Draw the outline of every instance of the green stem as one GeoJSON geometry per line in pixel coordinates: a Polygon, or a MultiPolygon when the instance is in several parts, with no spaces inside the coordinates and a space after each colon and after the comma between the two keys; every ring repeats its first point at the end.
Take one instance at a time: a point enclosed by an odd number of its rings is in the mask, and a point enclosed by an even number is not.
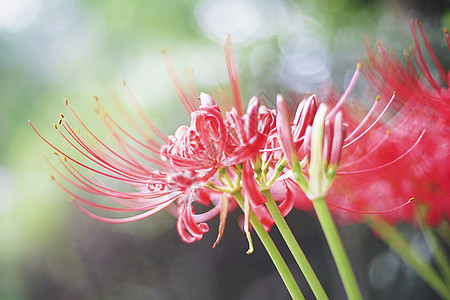
{"type": "MultiPolygon", "coordinates": [[[[266,182],[267,187],[270,187],[276,180],[283,170],[287,163],[285,158],[281,159],[283,160],[278,161],[277,165],[275,167],[274,172],[270,180],[266,182]]],[[[264,180],[263,182],[265,182],[264,180]]]]}
{"type": "MultiPolygon", "coordinates": [[[[261,241],[273,262],[282,279],[286,286],[291,296],[294,300],[301,299],[305,299],[299,288],[289,269],[281,255],[273,242],[271,238],[259,220],[252,211],[251,213],[250,221],[254,229],[261,241]]],[[[241,208],[244,209],[244,199],[240,191],[237,191],[232,194],[241,208]]]]}
{"type": "Polygon", "coordinates": [[[432,255],[434,260],[439,268],[446,284],[450,287],[450,266],[448,258],[446,252],[443,247],[441,243],[433,230],[425,224],[422,213],[418,211],[417,215],[417,219],[423,235],[432,255]]]}
{"type": "Polygon", "coordinates": [[[450,288],[446,286],[439,276],[426,260],[421,257],[421,256],[401,234],[392,226],[380,218],[373,218],[368,221],[369,225],[385,242],[395,252],[432,288],[438,295],[444,299],[450,300],[450,288]]]}
{"type": "Polygon", "coordinates": [[[317,299],[329,299],[325,292],[317,277],[303,252],[292,233],[289,227],[277,206],[269,190],[265,190],[261,192],[266,197],[267,201],[266,205],[275,223],[286,243],[298,265],[303,273],[313,292],[317,299]]]}
{"type": "Polygon", "coordinates": [[[323,197],[320,197],[312,200],[318,218],[323,230],[337,267],[345,289],[348,297],[351,300],[358,299],[362,299],[362,297],[350,264],[342,242],[333,219],[323,197]]]}
{"type": "Polygon", "coordinates": [[[449,229],[450,227],[448,222],[444,220],[442,220],[440,225],[436,228],[437,232],[449,247],[450,247],[450,231],[449,229]]]}

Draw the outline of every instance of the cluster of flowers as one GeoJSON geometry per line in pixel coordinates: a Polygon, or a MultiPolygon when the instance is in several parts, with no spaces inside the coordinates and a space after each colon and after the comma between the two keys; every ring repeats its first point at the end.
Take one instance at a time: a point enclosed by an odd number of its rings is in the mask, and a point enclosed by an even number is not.
{"type": "MultiPolygon", "coordinates": [[[[224,114],[211,96],[201,93],[199,97],[185,91],[169,65],[169,72],[175,83],[180,100],[191,117],[190,126],[180,126],[173,136],[165,137],[145,115],[129,92],[130,100],[136,107],[139,115],[152,134],[140,127],[135,120],[124,112],[124,116],[133,127],[133,132],[127,131],[106,112],[97,99],[103,122],[117,142],[118,149],[113,149],[91,132],[66,101],[67,105],[87,135],[79,134],[63,115],[55,127],[64,140],[91,163],[84,163],[74,155],[67,154],[47,140],[37,131],[41,138],[53,147],[64,170],[54,167],[56,183],[70,195],[75,206],[83,213],[96,220],[109,223],[123,223],[139,220],[166,209],[177,218],[177,230],[183,241],[191,243],[200,239],[209,229],[206,221],[220,214],[219,235],[216,244],[222,236],[228,211],[236,209],[235,192],[245,195],[244,230],[249,232],[249,212],[253,211],[268,231],[274,223],[264,204],[266,200],[261,191],[270,191],[284,217],[294,206],[305,211],[312,208],[311,199],[329,194],[329,204],[352,219],[360,218],[355,212],[386,212],[387,218],[407,220],[413,214],[410,206],[390,212],[413,196],[427,206],[430,222],[434,222],[449,212],[449,204],[444,198],[450,194],[449,146],[450,124],[447,102],[450,93],[433,79],[424,58],[412,23],[416,50],[411,52],[426,81],[415,73],[409,53],[407,59],[408,66],[402,65],[396,56],[389,55],[381,45],[376,53],[369,47],[370,66],[365,72],[367,78],[380,93],[365,117],[346,103],[362,69],[359,63],[346,91],[339,99],[328,97],[326,103],[318,104],[315,95],[303,98],[292,120],[288,102],[279,94],[277,101],[277,110],[262,106],[258,97],[252,97],[244,114],[239,88],[239,82],[230,41],[225,42],[225,51],[234,107],[224,114]],[[105,182],[105,178],[119,181],[133,187],[134,191],[124,192],[105,182]],[[109,218],[98,215],[104,211],[136,214],[122,218],[109,218]],[[82,196],[87,193],[106,197],[110,204],[104,205],[82,196]],[[89,177],[82,172],[83,167],[96,175],[89,177]],[[425,134],[424,128],[435,128],[425,134]],[[401,170],[401,176],[393,170],[401,170]]],[[[426,46],[444,81],[448,84],[448,77],[437,60],[419,24],[419,29],[426,46]]]]}
{"type": "MultiPolygon", "coordinates": [[[[368,59],[363,68],[363,74],[373,90],[385,98],[395,93],[396,99],[391,108],[395,114],[389,121],[388,130],[380,142],[372,143],[378,139],[372,139],[357,146],[375,150],[370,155],[370,159],[358,162],[361,169],[367,169],[372,172],[359,172],[351,174],[343,166],[339,171],[348,175],[337,178],[336,183],[329,194],[329,199],[334,203],[357,210],[367,210],[380,211],[400,204],[410,197],[414,197],[415,204],[382,215],[388,222],[415,222],[418,213],[422,214],[428,226],[438,226],[442,220],[449,220],[450,216],[450,112],[449,105],[450,101],[449,78],[428,40],[421,21],[410,21],[414,45],[409,51],[404,50],[405,62],[393,51],[388,51],[381,42],[374,48],[366,41],[368,59]],[[424,129],[428,130],[422,140],[408,156],[407,159],[396,160],[395,164],[379,169],[372,169],[373,164],[383,163],[403,152],[406,144],[412,144],[424,129]],[[427,53],[436,70],[431,69],[425,55],[427,53]],[[417,30],[423,42],[422,47],[417,30]],[[423,45],[427,51],[422,51],[423,45]]],[[[445,38],[450,49],[450,39],[448,30],[444,29],[445,38]]],[[[348,217],[354,220],[360,217],[356,214],[347,214],[348,217]]],[[[347,115],[346,122],[352,122],[352,115],[347,115]]]]}
{"type": "MultiPolygon", "coordinates": [[[[245,196],[247,209],[244,227],[248,233],[250,207],[268,231],[273,222],[263,204],[266,200],[259,191],[260,184],[255,176],[257,167],[264,178],[270,172],[275,160],[274,153],[262,153],[269,136],[276,128],[276,111],[262,106],[258,97],[253,97],[248,104],[247,111],[243,112],[236,69],[230,41],[227,41],[225,48],[234,102],[234,107],[224,115],[211,96],[201,92],[200,97],[194,97],[183,89],[170,66],[169,71],[177,88],[177,92],[184,107],[191,116],[191,125],[179,127],[173,136],[166,137],[145,115],[127,89],[130,98],[141,118],[155,136],[149,135],[132,116],[124,114],[133,128],[132,133],[126,130],[108,114],[96,97],[102,120],[117,142],[118,150],[108,146],[90,130],[74,111],[66,99],[66,104],[87,135],[80,134],[62,114],[55,128],[66,142],[91,163],[84,164],[76,155],[67,154],[46,139],[31,125],[41,138],[53,148],[65,172],[52,165],[57,176],[52,176],[59,186],[70,195],[75,206],[84,214],[98,221],[109,223],[125,223],[142,219],[166,209],[177,218],[177,231],[184,242],[191,243],[200,239],[210,229],[205,222],[220,213],[219,241],[223,233],[227,212],[238,207],[231,194],[242,191],[245,196]],[[118,181],[132,187],[135,191],[125,192],[105,183],[105,179],[118,181]],[[136,213],[123,218],[100,217],[101,211],[136,213]],[[106,197],[110,203],[104,205],[82,196],[86,193],[106,197]],[[93,178],[83,174],[83,168],[93,173],[93,178]],[[201,209],[203,213],[196,213],[195,209],[201,209]],[[83,193],[75,192],[74,187],[83,193]]],[[[292,194],[280,200],[280,208],[287,214],[292,207],[292,194]]]]}

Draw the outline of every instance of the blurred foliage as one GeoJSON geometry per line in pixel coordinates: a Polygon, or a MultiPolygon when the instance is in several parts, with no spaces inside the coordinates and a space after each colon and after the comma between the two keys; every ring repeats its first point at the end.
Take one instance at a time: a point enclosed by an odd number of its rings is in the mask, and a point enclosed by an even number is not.
{"type": "MultiPolygon", "coordinates": [[[[223,37],[213,36],[204,25],[201,7],[212,8],[217,1],[155,1],[21,0],[0,2],[0,54],[0,261],[0,299],[287,299],[287,294],[262,247],[256,243],[256,254],[245,256],[246,241],[234,222],[230,220],[223,240],[217,249],[210,248],[215,237],[216,220],[210,223],[211,232],[201,241],[193,245],[184,245],[176,235],[175,219],[163,213],[136,223],[119,226],[100,224],[86,218],[73,208],[62,191],[49,179],[51,172],[41,155],[51,156],[52,150],[36,136],[27,123],[28,118],[52,141],[57,141],[58,137],[52,126],[61,112],[67,113],[62,100],[67,97],[75,109],[100,136],[107,133],[95,123],[93,94],[97,94],[105,106],[110,106],[111,89],[115,90],[119,81],[125,79],[138,100],[155,123],[167,134],[174,132],[177,127],[188,122],[188,117],[178,103],[158,48],[165,47],[178,74],[183,78],[184,70],[192,68],[201,91],[214,92],[221,85],[226,87],[227,77],[220,41],[223,37]]],[[[256,2],[242,1],[262,14],[255,32],[265,23],[278,27],[273,31],[235,42],[243,93],[247,99],[254,93],[261,93],[269,106],[279,91],[288,92],[303,83],[305,73],[286,70],[282,57],[295,41],[306,49],[314,44],[320,49],[326,49],[325,81],[334,80],[338,87],[344,87],[347,74],[353,72],[356,60],[365,57],[360,33],[365,32],[372,42],[379,35],[390,45],[401,49],[411,44],[408,17],[422,17],[433,41],[440,46],[444,44],[440,29],[442,25],[450,26],[450,16],[445,11],[449,1],[437,1],[423,9],[422,1],[375,1],[349,0],[256,2]],[[296,40],[306,30],[314,40],[296,40]]],[[[396,277],[378,289],[366,278],[372,259],[386,253],[386,248],[363,227],[358,225],[342,228],[365,294],[374,299],[423,299],[433,294],[397,260],[396,277]],[[408,288],[403,288],[406,273],[408,288]]],[[[343,291],[318,228],[310,215],[302,212],[293,212],[288,219],[333,300],[342,297],[343,291]]],[[[300,91],[315,91],[324,82],[309,82],[300,91]]],[[[233,21],[233,14],[244,12],[231,9],[224,18],[233,21]]],[[[228,219],[235,220],[239,213],[235,212],[228,219]]],[[[227,26],[213,20],[212,24],[227,26]]]]}

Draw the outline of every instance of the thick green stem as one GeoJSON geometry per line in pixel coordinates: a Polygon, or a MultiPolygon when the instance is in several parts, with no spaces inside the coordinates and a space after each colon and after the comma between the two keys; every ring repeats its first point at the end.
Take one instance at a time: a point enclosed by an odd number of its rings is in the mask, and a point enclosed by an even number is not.
{"type": "Polygon", "coordinates": [[[266,190],[262,192],[267,200],[266,206],[268,209],[276,225],[285,241],[293,256],[304,275],[313,292],[317,299],[328,299],[328,298],[323,288],[315,274],[307,259],[292,233],[289,227],[277,206],[269,190],[266,190]]]}
{"type": "Polygon", "coordinates": [[[397,230],[396,228],[379,218],[371,218],[368,222],[369,226],[383,239],[385,243],[405,261],[437,294],[444,299],[450,300],[450,287],[446,285],[435,271],[429,264],[411,245],[397,230]]]}
{"type": "Polygon", "coordinates": [[[362,299],[362,297],[345,250],[336,226],[329,210],[325,202],[323,196],[312,200],[318,218],[323,230],[337,267],[347,295],[350,300],[362,299]]]}
{"type": "MultiPolygon", "coordinates": [[[[271,238],[259,220],[252,211],[251,213],[250,221],[254,229],[261,241],[273,262],[282,279],[286,286],[291,296],[294,300],[301,299],[305,299],[299,288],[289,269],[281,255],[273,242],[271,238]]],[[[237,191],[232,194],[241,208],[244,211],[244,199],[240,191],[237,191]]]]}

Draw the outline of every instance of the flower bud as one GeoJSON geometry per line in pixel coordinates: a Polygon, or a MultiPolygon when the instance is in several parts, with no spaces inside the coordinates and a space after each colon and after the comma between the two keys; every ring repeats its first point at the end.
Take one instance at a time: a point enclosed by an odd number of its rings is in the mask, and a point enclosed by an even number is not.
{"type": "Polygon", "coordinates": [[[323,160],[323,150],[324,136],[325,120],[328,108],[327,105],[322,103],[319,107],[317,112],[312,126],[311,141],[311,157],[309,169],[309,182],[307,195],[309,199],[313,200],[324,196],[327,190],[328,183],[325,176],[323,160]]]}

